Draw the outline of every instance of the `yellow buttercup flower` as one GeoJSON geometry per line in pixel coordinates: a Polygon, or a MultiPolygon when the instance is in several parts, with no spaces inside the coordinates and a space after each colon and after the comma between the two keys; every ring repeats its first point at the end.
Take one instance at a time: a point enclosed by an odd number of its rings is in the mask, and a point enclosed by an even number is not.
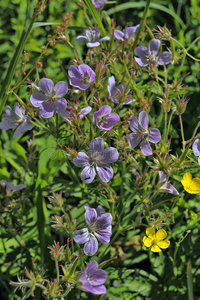
{"type": "Polygon", "coordinates": [[[181,181],[182,184],[185,190],[186,191],[191,194],[195,194],[200,193],[200,178],[196,177],[197,178],[192,179],[192,175],[189,173],[185,173],[182,180],[181,181]]]}
{"type": "Polygon", "coordinates": [[[163,229],[159,229],[155,234],[155,228],[154,228],[151,227],[146,229],[146,235],[148,236],[144,236],[143,241],[143,242],[146,247],[151,247],[151,251],[154,252],[159,252],[163,251],[160,249],[165,249],[169,247],[170,243],[170,241],[168,240],[163,240],[166,238],[167,234],[165,230],[163,229]]]}

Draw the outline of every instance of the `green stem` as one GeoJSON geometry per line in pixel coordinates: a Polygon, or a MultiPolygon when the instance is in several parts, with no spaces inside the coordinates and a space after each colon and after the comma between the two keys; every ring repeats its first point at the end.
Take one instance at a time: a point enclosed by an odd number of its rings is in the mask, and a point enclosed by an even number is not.
{"type": "Polygon", "coordinates": [[[13,78],[18,62],[27,40],[33,25],[38,15],[38,11],[36,7],[34,10],[34,13],[32,17],[31,22],[28,28],[25,28],[23,32],[22,33],[21,38],[13,57],[10,63],[4,82],[2,85],[2,87],[0,95],[0,100],[1,104],[0,109],[0,114],[1,114],[6,102],[8,95],[7,95],[9,91],[11,82],[13,78]]]}
{"type": "Polygon", "coordinates": [[[183,146],[183,150],[185,150],[185,142],[184,133],[182,119],[181,114],[179,114],[179,118],[181,131],[182,141],[183,146]]]}
{"type": "Polygon", "coordinates": [[[59,285],[59,277],[60,273],[59,272],[59,268],[58,261],[55,261],[56,268],[57,274],[57,281],[59,285]]]}

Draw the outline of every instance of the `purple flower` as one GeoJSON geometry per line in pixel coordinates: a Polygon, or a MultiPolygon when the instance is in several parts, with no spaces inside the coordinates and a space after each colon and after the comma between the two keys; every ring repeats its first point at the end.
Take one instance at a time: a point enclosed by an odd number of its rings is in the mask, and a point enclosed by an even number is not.
{"type": "Polygon", "coordinates": [[[41,109],[39,111],[41,116],[45,118],[49,118],[53,116],[54,114],[55,109],[57,113],[63,117],[67,118],[69,117],[69,113],[65,110],[67,105],[67,101],[62,97],[67,93],[68,89],[67,83],[63,81],[58,82],[54,87],[54,82],[50,79],[44,78],[39,81],[39,86],[40,90],[44,93],[37,92],[33,94],[32,93],[30,100],[33,106],[41,109]]]}
{"type": "Polygon", "coordinates": [[[112,108],[110,106],[106,105],[103,105],[98,111],[94,113],[93,117],[93,121],[96,122],[97,127],[101,129],[107,130],[111,130],[115,124],[119,121],[120,118],[119,118],[118,114],[110,112],[112,111],[112,108]]]}
{"type": "Polygon", "coordinates": [[[86,212],[85,213],[85,219],[88,226],[88,228],[84,228],[77,231],[74,235],[74,241],[79,244],[85,244],[84,247],[84,253],[89,256],[93,255],[97,252],[98,248],[98,241],[99,241],[103,244],[107,244],[110,242],[110,238],[112,233],[112,225],[111,227],[112,219],[112,215],[109,213],[105,213],[105,211],[102,206],[98,206],[97,209],[92,208],[91,209],[89,205],[85,205],[86,212]]]}
{"type": "Polygon", "coordinates": [[[25,115],[25,108],[24,106],[20,106],[19,103],[16,103],[14,107],[14,110],[12,110],[10,106],[6,105],[5,114],[4,113],[5,121],[0,122],[0,129],[5,130],[11,129],[16,131],[14,133],[14,138],[18,137],[26,130],[30,130],[34,127],[28,123],[31,119],[29,116],[25,115]]]}
{"type": "Polygon", "coordinates": [[[106,0],[92,0],[92,2],[95,8],[98,9],[102,7],[104,5],[105,1],[106,0]]]}
{"type": "Polygon", "coordinates": [[[174,186],[167,181],[166,176],[164,173],[165,172],[159,171],[159,179],[158,181],[159,191],[164,192],[171,193],[169,194],[179,195],[179,193],[174,186]]]}
{"type": "Polygon", "coordinates": [[[82,288],[87,291],[97,295],[106,294],[106,288],[103,284],[106,282],[107,278],[107,274],[104,270],[98,269],[98,263],[94,260],[89,264],[81,276],[79,280],[82,282],[82,288]]]}
{"type": "Polygon", "coordinates": [[[92,108],[89,106],[86,107],[80,110],[82,111],[79,113],[79,118],[81,119],[86,115],[91,112],[92,108]]]}
{"type": "Polygon", "coordinates": [[[130,42],[131,42],[135,33],[139,27],[140,26],[139,24],[135,26],[128,27],[122,31],[118,30],[114,30],[114,38],[118,40],[124,41],[125,39],[129,41],[130,42]]]}
{"type": "Polygon", "coordinates": [[[77,36],[76,41],[79,42],[85,41],[87,46],[87,47],[91,48],[92,47],[97,47],[101,44],[99,42],[103,41],[107,41],[110,40],[110,37],[106,36],[102,38],[100,38],[100,31],[95,28],[91,29],[90,27],[90,29],[86,29],[84,32],[84,35],[81,35],[77,36]]]}
{"type": "Polygon", "coordinates": [[[158,143],[161,139],[161,135],[159,130],[155,128],[148,130],[149,119],[146,112],[142,111],[139,115],[139,122],[134,115],[129,120],[129,125],[133,133],[129,134],[128,137],[128,141],[131,148],[135,148],[138,144],[140,144],[140,148],[143,154],[147,156],[152,155],[152,149],[149,143],[150,142],[154,143],[158,143]]]}
{"type": "Polygon", "coordinates": [[[127,105],[125,104],[129,104],[133,101],[131,100],[133,99],[129,98],[128,94],[130,91],[129,87],[127,91],[124,95],[124,92],[126,88],[126,84],[121,84],[117,86],[115,86],[115,80],[114,76],[110,76],[108,80],[108,89],[109,97],[111,100],[113,102],[118,104],[120,100],[120,103],[122,99],[127,100],[122,104],[127,105]]]}
{"type": "Polygon", "coordinates": [[[96,76],[95,72],[87,65],[83,64],[82,65],[70,66],[68,73],[71,78],[70,79],[70,83],[72,86],[80,88],[82,90],[86,90],[94,81],[96,76]]]}
{"type": "Polygon", "coordinates": [[[169,64],[172,59],[172,57],[171,53],[167,52],[164,52],[157,56],[160,46],[160,40],[156,39],[152,39],[149,43],[148,50],[146,47],[142,46],[136,47],[135,52],[135,54],[140,58],[135,57],[135,61],[141,66],[146,66],[150,64],[152,64],[156,66],[161,65],[165,65],[169,64]]]}
{"type": "Polygon", "coordinates": [[[22,189],[26,188],[26,185],[22,184],[14,186],[10,181],[1,180],[3,181],[1,182],[3,187],[6,191],[7,195],[11,196],[14,192],[22,189]]]}
{"type": "Polygon", "coordinates": [[[198,162],[200,166],[200,139],[196,139],[198,140],[194,140],[196,141],[194,142],[192,147],[194,155],[198,157],[198,162]]]}
{"type": "Polygon", "coordinates": [[[90,143],[89,150],[89,155],[87,155],[83,152],[79,152],[77,157],[73,160],[74,164],[79,167],[84,167],[84,168],[81,173],[81,178],[86,184],[91,183],[94,179],[96,175],[96,171],[97,172],[102,182],[109,182],[113,176],[113,170],[111,166],[109,164],[117,161],[119,156],[119,154],[116,148],[112,147],[107,147],[109,148],[104,149],[104,141],[100,138],[96,138],[90,143]]]}

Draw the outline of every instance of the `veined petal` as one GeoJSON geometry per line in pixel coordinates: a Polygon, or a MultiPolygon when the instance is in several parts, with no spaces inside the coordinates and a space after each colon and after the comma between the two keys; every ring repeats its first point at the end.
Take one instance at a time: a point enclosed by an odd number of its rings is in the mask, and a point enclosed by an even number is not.
{"type": "Polygon", "coordinates": [[[97,47],[101,44],[100,43],[96,41],[97,42],[88,42],[86,43],[87,47],[92,48],[93,47],[97,47]]]}
{"type": "MultiPolygon", "coordinates": [[[[103,214],[99,217],[98,218],[95,224],[95,228],[96,227],[98,231],[102,229],[102,230],[107,228],[107,227],[111,225],[112,221],[112,215],[109,213],[105,213],[103,214]]],[[[110,226],[109,229],[110,230],[111,230],[110,226]]]]}
{"type": "Polygon", "coordinates": [[[165,65],[169,64],[172,59],[172,57],[171,53],[170,53],[166,51],[166,52],[161,53],[158,58],[157,65],[165,65]]]}
{"type": "Polygon", "coordinates": [[[96,210],[97,211],[97,215],[99,218],[102,214],[106,213],[105,212],[104,208],[100,205],[99,205],[96,210]]]}
{"type": "Polygon", "coordinates": [[[147,238],[155,239],[155,228],[150,227],[146,229],[146,235],[149,237],[147,238]]]}
{"type": "Polygon", "coordinates": [[[25,114],[25,107],[24,106],[20,106],[19,103],[16,103],[14,107],[14,111],[16,115],[17,115],[21,118],[23,118],[25,114]]]}
{"type": "Polygon", "coordinates": [[[85,36],[80,35],[76,37],[75,41],[80,42],[84,41],[88,41],[87,37],[85,36]]]}
{"type": "Polygon", "coordinates": [[[83,152],[79,152],[77,157],[73,159],[73,163],[77,166],[79,167],[83,167],[87,166],[87,165],[89,161],[89,157],[83,152]]]}
{"type": "Polygon", "coordinates": [[[32,94],[30,98],[30,100],[31,104],[35,107],[41,107],[43,102],[47,99],[46,98],[44,94],[37,92],[33,94],[32,94]]]}
{"type": "Polygon", "coordinates": [[[90,237],[89,232],[87,228],[82,228],[84,229],[81,229],[75,232],[74,237],[75,238],[73,238],[76,243],[80,244],[84,244],[89,241],[90,237]]]}
{"type": "Polygon", "coordinates": [[[124,38],[124,33],[122,31],[118,30],[114,30],[114,38],[118,40],[122,40],[123,42],[124,38]]]}
{"type": "Polygon", "coordinates": [[[170,241],[168,240],[164,240],[166,241],[162,241],[158,242],[158,245],[161,249],[165,249],[169,247],[170,243],[170,241]]]}
{"type": "Polygon", "coordinates": [[[114,76],[110,76],[112,77],[109,77],[108,82],[108,87],[109,97],[111,97],[113,88],[115,87],[115,80],[114,76]]]}
{"type": "Polygon", "coordinates": [[[149,43],[148,49],[149,49],[151,55],[156,56],[159,50],[160,46],[160,40],[156,39],[152,39],[149,43]]]}
{"type": "Polygon", "coordinates": [[[42,104],[42,106],[41,106],[39,111],[41,116],[45,118],[49,118],[53,116],[55,108],[55,104],[51,102],[47,102],[45,100],[42,104]]]}
{"type": "Polygon", "coordinates": [[[145,66],[147,66],[149,62],[149,60],[147,59],[143,59],[135,57],[134,58],[135,60],[138,65],[142,67],[145,66]]]}
{"type": "Polygon", "coordinates": [[[113,163],[117,161],[119,157],[119,154],[117,149],[113,147],[109,147],[105,149],[102,152],[99,160],[103,163],[108,164],[113,163]]]}
{"type": "Polygon", "coordinates": [[[112,167],[106,164],[102,164],[99,166],[97,166],[97,172],[99,176],[102,181],[107,183],[108,182],[112,179],[113,175],[113,171],[112,167]]]}
{"type": "Polygon", "coordinates": [[[67,105],[67,101],[63,98],[62,98],[58,100],[57,100],[55,104],[55,108],[57,113],[62,115],[62,114],[65,110],[67,105]]]}
{"type": "Polygon", "coordinates": [[[94,180],[96,173],[94,168],[90,166],[86,166],[82,171],[81,173],[81,177],[82,181],[83,181],[87,184],[90,183],[94,180]]]}
{"type": "Polygon", "coordinates": [[[95,209],[93,208],[88,208],[90,209],[86,209],[85,215],[85,219],[88,226],[89,226],[94,223],[97,219],[97,213],[95,209]]]}
{"type": "Polygon", "coordinates": [[[68,90],[68,87],[66,82],[62,81],[58,82],[55,86],[54,89],[53,89],[56,95],[60,97],[62,97],[67,94],[68,90]]]}
{"type": "Polygon", "coordinates": [[[144,139],[140,144],[140,148],[143,154],[146,156],[152,155],[152,149],[148,141],[144,139]]]}
{"type": "Polygon", "coordinates": [[[99,138],[96,138],[90,142],[89,151],[91,154],[100,153],[104,150],[104,143],[103,139],[99,138]]]}
{"type": "Polygon", "coordinates": [[[148,49],[144,46],[138,46],[137,48],[136,46],[135,53],[142,61],[143,62],[145,63],[145,61],[148,65],[148,49]]]}
{"type": "Polygon", "coordinates": [[[90,240],[85,243],[84,248],[84,253],[89,256],[92,256],[97,252],[98,248],[98,242],[96,238],[90,235],[90,240]]]}
{"type": "Polygon", "coordinates": [[[160,241],[166,238],[167,234],[167,232],[163,229],[159,229],[156,233],[156,239],[158,239],[160,241]]]}
{"type": "Polygon", "coordinates": [[[139,134],[134,133],[130,133],[128,136],[128,138],[129,146],[132,148],[138,147],[136,146],[141,142],[142,138],[141,134],[137,133],[139,134]]]}
{"type": "Polygon", "coordinates": [[[93,290],[92,293],[95,294],[100,295],[108,293],[107,292],[106,287],[103,285],[99,285],[101,286],[93,286],[93,290]]]}
{"type": "Polygon", "coordinates": [[[136,117],[135,116],[131,116],[129,120],[129,124],[130,128],[133,132],[139,133],[140,131],[138,121],[136,117]]]}
{"type": "Polygon", "coordinates": [[[54,84],[52,80],[47,78],[44,78],[40,80],[38,85],[39,87],[42,91],[43,92],[47,94],[51,94],[53,90],[54,86],[54,84]]]}
{"type": "Polygon", "coordinates": [[[98,264],[95,260],[93,261],[87,266],[86,271],[86,272],[88,275],[95,270],[98,269],[98,264]]]}
{"type": "Polygon", "coordinates": [[[145,111],[141,111],[143,112],[140,112],[139,117],[138,119],[139,123],[143,128],[148,129],[149,119],[147,113],[145,111]]]}
{"type": "Polygon", "coordinates": [[[143,238],[143,242],[146,247],[148,247],[152,246],[153,240],[152,239],[145,236],[143,238]]]}
{"type": "Polygon", "coordinates": [[[152,128],[154,129],[150,129],[149,134],[149,141],[153,143],[157,143],[161,140],[161,136],[160,131],[156,128],[152,128]]]}
{"type": "Polygon", "coordinates": [[[192,149],[195,156],[200,156],[200,139],[199,139],[195,140],[195,142],[193,144],[192,149]]]}
{"type": "Polygon", "coordinates": [[[103,244],[108,244],[110,242],[110,238],[112,234],[111,229],[110,230],[111,226],[110,226],[106,229],[100,230],[94,233],[98,240],[103,244]]]}
{"type": "Polygon", "coordinates": [[[93,287],[99,286],[105,283],[107,279],[107,274],[104,270],[98,269],[93,269],[92,272],[88,273],[88,275],[91,279],[93,287]],[[94,279],[92,282],[93,277],[94,279]]]}
{"type": "Polygon", "coordinates": [[[162,251],[159,247],[158,245],[152,245],[151,250],[153,252],[161,252],[162,251]]]}

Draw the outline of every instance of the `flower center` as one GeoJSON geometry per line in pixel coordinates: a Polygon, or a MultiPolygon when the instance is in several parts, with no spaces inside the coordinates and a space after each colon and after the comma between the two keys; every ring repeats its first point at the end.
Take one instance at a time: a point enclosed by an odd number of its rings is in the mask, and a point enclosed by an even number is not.
{"type": "Polygon", "coordinates": [[[97,117],[97,121],[99,126],[103,126],[107,124],[108,123],[107,116],[106,115],[102,115],[97,117]]]}
{"type": "Polygon", "coordinates": [[[90,84],[91,80],[90,76],[87,72],[81,75],[81,82],[85,85],[86,85],[90,84]]]}

